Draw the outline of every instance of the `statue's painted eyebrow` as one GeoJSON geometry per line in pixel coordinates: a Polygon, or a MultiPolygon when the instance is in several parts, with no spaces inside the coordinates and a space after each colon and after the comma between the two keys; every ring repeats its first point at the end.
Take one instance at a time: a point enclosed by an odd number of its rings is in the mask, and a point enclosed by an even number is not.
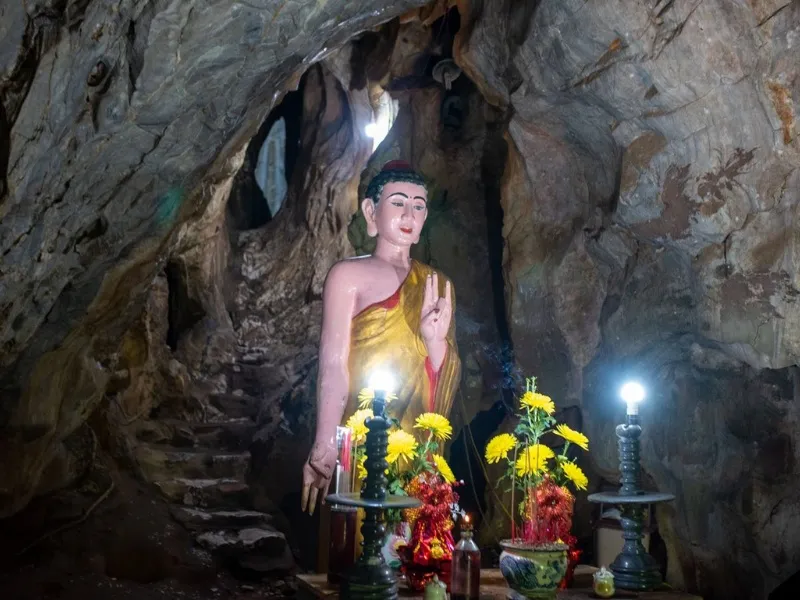
{"type": "MultiPolygon", "coordinates": [[[[409,196],[403,193],[398,191],[399,192],[394,192],[388,197],[390,198],[398,195],[404,197],[405,199],[409,199],[409,196]]],[[[427,203],[427,201],[424,197],[418,196],[417,196],[412,199],[417,200],[421,200],[426,203],[427,203]]]]}

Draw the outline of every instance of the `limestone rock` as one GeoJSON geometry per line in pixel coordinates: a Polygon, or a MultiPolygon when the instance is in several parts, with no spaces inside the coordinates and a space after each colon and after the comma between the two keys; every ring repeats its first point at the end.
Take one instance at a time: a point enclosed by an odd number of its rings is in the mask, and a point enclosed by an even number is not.
{"type": "Polygon", "coordinates": [[[613,427],[624,415],[616,391],[628,376],[645,381],[650,395],[642,414],[645,425],[643,463],[653,485],[677,495],[675,504],[658,513],[669,551],[669,581],[716,598],[762,598],[795,572],[800,546],[795,535],[798,491],[794,450],[799,441],[795,421],[797,346],[795,236],[789,233],[799,203],[797,121],[800,4],[785,1],[732,3],[719,0],[638,3],[603,0],[596,2],[543,0],[518,27],[523,39],[511,37],[512,3],[499,2],[468,11],[456,60],[495,103],[515,109],[508,129],[509,157],[503,179],[506,296],[513,347],[523,372],[540,376],[541,387],[564,408],[578,406],[591,439],[594,480],[616,478],[617,460],[613,427]],[[764,523],[788,533],[769,537],[764,523]]]}
{"type": "Polygon", "coordinates": [[[4,8],[0,79],[3,92],[0,131],[3,140],[0,209],[0,338],[2,457],[0,515],[11,515],[28,501],[57,444],[81,424],[99,402],[116,365],[118,342],[140,312],[153,277],[163,266],[180,225],[197,219],[214,200],[226,196],[227,186],[240,161],[240,152],[274,103],[310,65],[342,45],[351,36],[424,3],[420,0],[395,2],[317,3],[266,1],[254,4],[227,2],[212,4],[160,0],[153,2],[32,3],[4,8]]]}

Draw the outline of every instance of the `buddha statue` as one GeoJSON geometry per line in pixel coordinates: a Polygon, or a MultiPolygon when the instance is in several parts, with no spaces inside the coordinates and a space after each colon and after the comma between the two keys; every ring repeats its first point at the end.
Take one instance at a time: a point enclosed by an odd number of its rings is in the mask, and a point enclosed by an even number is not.
{"type": "Polygon", "coordinates": [[[356,411],[358,391],[369,386],[370,376],[379,370],[390,373],[395,385],[392,391],[396,397],[387,406],[387,412],[409,432],[419,414],[434,412],[449,416],[460,375],[460,361],[457,350],[454,319],[455,297],[451,281],[435,269],[410,258],[411,245],[418,243],[428,212],[426,187],[423,178],[404,161],[391,161],[370,182],[361,206],[366,222],[368,235],[377,238],[374,254],[342,260],[331,267],[324,286],[317,395],[317,424],[314,445],[304,466],[301,508],[313,514],[318,498],[326,496],[337,458],[336,427],[356,411]]]}

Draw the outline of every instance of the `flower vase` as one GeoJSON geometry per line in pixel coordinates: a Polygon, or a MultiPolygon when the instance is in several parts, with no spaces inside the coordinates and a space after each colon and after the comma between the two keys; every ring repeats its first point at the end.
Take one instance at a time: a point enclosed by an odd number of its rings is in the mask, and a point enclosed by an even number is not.
{"type": "Polygon", "coordinates": [[[555,600],[559,584],[563,579],[567,569],[567,545],[562,543],[546,544],[531,544],[518,540],[504,540],[499,543],[503,549],[500,558],[500,570],[510,588],[516,593],[514,597],[535,600],[555,600]]]}

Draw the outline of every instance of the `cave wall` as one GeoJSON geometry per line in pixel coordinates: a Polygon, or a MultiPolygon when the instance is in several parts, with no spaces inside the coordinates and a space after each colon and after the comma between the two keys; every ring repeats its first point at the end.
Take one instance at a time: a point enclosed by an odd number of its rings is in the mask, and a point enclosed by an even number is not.
{"type": "Polygon", "coordinates": [[[468,416],[493,400],[495,380],[498,309],[483,293],[492,276],[483,202],[496,192],[502,205],[507,325],[521,373],[536,374],[568,419],[588,431],[594,484],[617,477],[613,425],[623,417],[616,390],[623,379],[635,375],[649,386],[642,462],[649,481],[678,498],[658,514],[669,549],[669,580],[713,598],[761,598],[795,571],[800,558],[798,528],[797,332],[794,225],[800,179],[797,134],[800,5],[784,0],[679,0],[646,4],[627,0],[458,1],[432,4],[337,52],[350,37],[424,3],[408,0],[385,8],[374,3],[199,3],[162,1],[8,4],[0,28],[0,246],[0,457],[0,516],[15,513],[34,495],[68,483],[76,468],[69,438],[99,406],[91,426],[124,456],[127,426],[158,407],[194,412],[210,396],[234,395],[260,406],[254,479],[282,491],[270,500],[296,511],[296,481],[311,438],[321,286],[330,263],[353,252],[346,237],[370,143],[363,135],[373,81],[394,82],[402,107],[397,126],[368,167],[366,175],[389,158],[408,158],[434,182],[438,214],[416,252],[455,278],[468,416]],[[243,151],[270,109],[307,71],[298,163],[311,167],[294,171],[285,208],[262,228],[230,234],[224,218],[232,179],[241,166],[243,151]],[[432,128],[442,95],[423,66],[445,51],[429,27],[454,3],[462,15],[452,54],[461,67],[468,116],[460,139],[432,128]],[[487,155],[507,150],[503,174],[487,155]]]}
{"type": "Polygon", "coordinates": [[[658,514],[669,551],[669,580],[713,598],[762,598],[795,571],[799,560],[797,467],[798,439],[795,370],[797,364],[795,222],[800,177],[795,109],[800,93],[798,75],[800,7],[796,2],[685,1],[646,3],[611,0],[596,2],[542,0],[523,14],[517,3],[458,2],[466,21],[456,45],[456,59],[494,104],[514,110],[508,129],[509,153],[503,184],[505,267],[510,330],[517,359],[525,372],[541,376],[542,387],[562,408],[578,407],[591,440],[594,483],[617,476],[614,425],[624,417],[616,391],[629,376],[643,380],[650,393],[642,412],[644,424],[643,467],[653,483],[678,498],[658,514]]]}
{"type": "Polygon", "coordinates": [[[4,116],[0,136],[3,194],[0,198],[1,345],[0,462],[0,515],[11,515],[26,504],[57,445],[83,422],[100,401],[117,363],[120,339],[140,313],[155,275],[165,266],[177,227],[202,215],[216,193],[237,171],[243,148],[270,109],[310,65],[360,31],[373,27],[424,2],[412,0],[390,3],[361,2],[316,4],[272,1],[258,3],[119,0],[115,2],[50,3],[46,2],[10,3],[3,7],[0,83],[4,116]]]}

